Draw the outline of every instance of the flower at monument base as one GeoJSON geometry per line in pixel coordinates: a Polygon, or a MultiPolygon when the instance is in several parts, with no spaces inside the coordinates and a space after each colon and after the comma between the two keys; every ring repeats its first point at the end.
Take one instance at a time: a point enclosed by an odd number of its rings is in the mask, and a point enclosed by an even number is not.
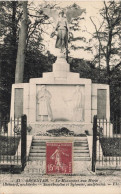
{"type": "Polygon", "coordinates": [[[28,127],[27,125],[27,131],[30,133],[32,129],[33,128],[29,125],[28,127]]]}
{"type": "Polygon", "coordinates": [[[21,129],[19,125],[15,125],[13,131],[14,129],[14,131],[17,135],[21,133],[21,129]]]}

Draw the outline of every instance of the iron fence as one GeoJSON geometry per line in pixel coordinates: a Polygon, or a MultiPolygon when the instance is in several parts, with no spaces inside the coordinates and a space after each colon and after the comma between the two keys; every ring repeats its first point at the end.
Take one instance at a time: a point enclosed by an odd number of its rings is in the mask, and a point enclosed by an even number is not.
{"type": "Polygon", "coordinates": [[[121,120],[117,118],[111,122],[106,119],[97,119],[97,116],[94,116],[93,129],[93,138],[92,159],[92,171],[94,172],[96,168],[104,167],[105,168],[120,168],[121,166],[121,120]]]}
{"type": "Polygon", "coordinates": [[[26,115],[23,115],[21,119],[21,156],[22,170],[24,170],[24,168],[26,165],[26,159],[27,145],[27,120],[26,115]]]}
{"type": "Polygon", "coordinates": [[[21,166],[22,171],[23,170],[26,164],[26,140],[27,136],[26,131],[27,129],[26,124],[26,120],[27,120],[25,115],[24,115],[20,118],[12,119],[12,117],[9,121],[7,120],[0,120],[0,166],[3,167],[12,166],[16,165],[21,166]]]}

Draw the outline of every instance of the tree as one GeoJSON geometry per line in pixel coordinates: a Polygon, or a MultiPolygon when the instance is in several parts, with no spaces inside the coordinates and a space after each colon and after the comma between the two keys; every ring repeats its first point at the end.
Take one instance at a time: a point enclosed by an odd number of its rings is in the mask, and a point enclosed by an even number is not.
{"type": "Polygon", "coordinates": [[[23,17],[21,23],[21,27],[19,33],[19,39],[18,50],[17,55],[16,66],[15,79],[15,83],[22,83],[23,81],[24,69],[25,59],[26,47],[27,31],[27,1],[23,1],[22,3],[23,9],[23,17]]]}
{"type": "Polygon", "coordinates": [[[18,35],[18,31],[19,21],[21,17],[21,3],[17,1],[0,1],[0,29],[1,27],[0,34],[0,68],[1,72],[0,77],[0,104],[1,104],[0,108],[1,108],[0,112],[2,119],[5,115],[9,114],[10,101],[11,95],[11,86],[14,82],[15,76],[15,69],[16,59],[17,49],[18,35]]]}
{"type": "Polygon", "coordinates": [[[90,18],[95,28],[95,31],[94,38],[98,39],[99,43],[99,59],[101,59],[104,63],[104,58],[105,60],[107,69],[108,81],[110,84],[110,76],[111,66],[115,64],[119,60],[121,60],[120,54],[121,54],[120,46],[121,44],[121,4],[120,2],[113,1],[107,2],[104,1],[104,6],[102,10],[101,8],[100,14],[102,17],[102,22],[99,28],[98,29],[92,18],[90,18]]]}

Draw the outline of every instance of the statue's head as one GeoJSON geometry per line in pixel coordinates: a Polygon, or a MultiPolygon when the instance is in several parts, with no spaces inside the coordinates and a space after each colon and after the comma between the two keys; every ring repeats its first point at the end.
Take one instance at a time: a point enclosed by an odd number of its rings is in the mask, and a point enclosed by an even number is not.
{"type": "Polygon", "coordinates": [[[59,13],[59,16],[63,17],[64,15],[64,11],[62,9],[59,13]]]}

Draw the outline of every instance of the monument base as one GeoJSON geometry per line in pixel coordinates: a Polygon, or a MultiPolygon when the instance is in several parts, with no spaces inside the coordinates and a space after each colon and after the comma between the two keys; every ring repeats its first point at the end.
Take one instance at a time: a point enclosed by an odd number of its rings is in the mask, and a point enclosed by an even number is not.
{"type": "Polygon", "coordinates": [[[73,132],[75,132],[73,133],[77,135],[81,134],[84,134],[86,130],[87,131],[88,131],[89,134],[92,134],[92,125],[93,127],[92,123],[78,122],[41,122],[41,123],[39,122],[37,123],[32,123],[30,124],[32,128],[31,132],[29,133],[32,135],[42,135],[46,134],[48,130],[55,129],[67,128],[69,130],[73,132]]]}
{"type": "Polygon", "coordinates": [[[64,127],[77,134],[83,133],[87,130],[92,135],[92,124],[94,115],[97,115],[99,119],[107,119],[109,122],[110,114],[109,85],[105,84],[98,84],[92,83],[91,79],[81,78],[79,77],[79,73],[74,73],[70,72],[70,66],[67,62],[62,53],[53,65],[53,72],[43,73],[43,78],[34,78],[30,79],[29,83],[13,84],[12,88],[11,105],[11,118],[20,118],[22,114],[27,114],[27,125],[32,127],[31,134],[33,135],[39,133],[46,133],[47,130],[54,129],[59,129],[64,127]]]}

